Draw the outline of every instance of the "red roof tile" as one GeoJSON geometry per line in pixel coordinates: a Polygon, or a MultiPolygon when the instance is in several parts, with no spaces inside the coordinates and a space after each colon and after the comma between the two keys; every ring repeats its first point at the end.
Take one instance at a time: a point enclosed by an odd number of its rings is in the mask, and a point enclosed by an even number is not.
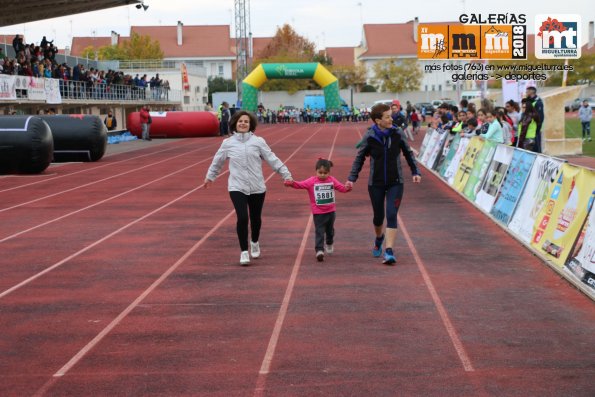
{"type": "MultiPolygon", "coordinates": [[[[398,24],[364,24],[364,32],[367,49],[359,58],[378,57],[417,56],[417,44],[414,40],[413,31],[414,33],[414,21],[398,24]]],[[[424,22],[420,21],[419,24],[427,25],[440,24],[460,24],[457,22],[424,22]]]]}
{"type": "MultiPolygon", "coordinates": [[[[253,37],[253,56],[255,59],[260,58],[260,54],[272,40],[274,38],[270,37],[253,37]]],[[[235,39],[231,39],[235,44],[235,39]]]]}
{"type": "Polygon", "coordinates": [[[355,47],[326,47],[326,55],[332,59],[333,65],[338,66],[355,66],[355,47]]]}
{"type": "Polygon", "coordinates": [[[365,43],[367,47],[367,51],[362,54],[360,58],[384,56],[417,55],[417,46],[413,39],[413,22],[409,22],[402,24],[364,24],[365,43]]]}
{"type": "Polygon", "coordinates": [[[235,54],[231,50],[233,43],[230,38],[230,25],[186,26],[182,27],[183,36],[182,45],[178,47],[177,40],[177,25],[172,26],[133,26],[130,31],[142,35],[148,35],[154,40],[160,41],[159,42],[165,58],[211,57],[235,57],[235,54]]]}
{"type": "Polygon", "coordinates": [[[591,55],[595,54],[595,45],[589,49],[588,47],[588,43],[581,47],[581,56],[586,55],[591,55]]]}
{"type": "Polygon", "coordinates": [[[72,56],[81,56],[85,48],[91,46],[97,48],[108,45],[111,45],[111,36],[109,37],[73,37],[72,41],[71,50],[70,52],[72,56]]]}

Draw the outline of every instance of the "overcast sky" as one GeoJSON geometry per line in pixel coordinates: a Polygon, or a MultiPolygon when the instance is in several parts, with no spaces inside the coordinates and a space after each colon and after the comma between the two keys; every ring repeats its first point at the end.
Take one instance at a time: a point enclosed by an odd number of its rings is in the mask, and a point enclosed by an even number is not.
{"type": "MultiPolygon", "coordinates": [[[[581,14],[583,25],[583,45],[587,40],[587,22],[595,20],[595,8],[593,0],[533,0],[529,1],[511,0],[408,0],[251,0],[251,29],[254,37],[269,37],[274,35],[277,26],[289,23],[302,35],[314,42],[319,48],[328,47],[357,46],[361,39],[361,23],[404,23],[418,16],[421,22],[438,22],[457,21],[461,13],[474,14],[505,13],[526,14],[529,33],[534,33],[534,18],[535,14],[560,13],[581,14]]],[[[179,20],[185,25],[208,25],[231,24],[231,37],[235,35],[233,20],[234,0],[144,0],[149,7],[147,11],[138,10],[133,5],[0,28],[0,34],[25,34],[27,42],[39,42],[44,34],[50,40],[55,37],[55,43],[60,48],[71,45],[72,36],[109,36],[112,30],[123,36],[129,35],[131,25],[139,26],[154,25],[176,25],[179,20]]]]}

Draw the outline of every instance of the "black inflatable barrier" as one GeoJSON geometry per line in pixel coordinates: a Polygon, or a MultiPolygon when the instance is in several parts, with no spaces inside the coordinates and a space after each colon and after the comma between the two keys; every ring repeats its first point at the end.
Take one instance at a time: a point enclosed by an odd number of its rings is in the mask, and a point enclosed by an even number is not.
{"type": "Polygon", "coordinates": [[[41,118],[33,116],[0,116],[0,174],[17,173],[41,173],[48,167],[52,159],[54,146],[50,127],[41,118]]]}
{"type": "Polygon", "coordinates": [[[40,116],[50,127],[52,133],[54,144],[54,162],[69,161],[97,161],[102,158],[105,153],[107,146],[107,129],[99,116],[89,115],[53,115],[49,116],[40,116]]]}

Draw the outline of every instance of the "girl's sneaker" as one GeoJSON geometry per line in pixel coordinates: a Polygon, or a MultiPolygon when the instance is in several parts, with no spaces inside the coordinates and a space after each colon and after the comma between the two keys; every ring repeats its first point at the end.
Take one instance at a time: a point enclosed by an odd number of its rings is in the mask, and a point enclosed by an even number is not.
{"type": "Polygon", "coordinates": [[[326,244],[325,247],[326,254],[330,254],[329,255],[333,254],[334,250],[333,244],[326,244]]]}
{"type": "Polygon", "coordinates": [[[240,265],[245,266],[249,264],[250,263],[250,259],[249,252],[247,251],[243,251],[241,252],[240,261],[240,265]]]}
{"type": "Polygon", "coordinates": [[[320,262],[324,261],[324,252],[322,251],[317,251],[316,254],[316,259],[320,262]]]}

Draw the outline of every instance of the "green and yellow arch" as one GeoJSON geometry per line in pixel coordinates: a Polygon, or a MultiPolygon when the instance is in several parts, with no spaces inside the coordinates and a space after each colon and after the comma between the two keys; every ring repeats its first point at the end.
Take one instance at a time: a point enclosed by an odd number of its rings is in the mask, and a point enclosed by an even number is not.
{"type": "Polygon", "coordinates": [[[323,88],[327,110],[339,110],[341,107],[338,79],[331,73],[321,63],[271,63],[269,64],[261,64],[252,71],[242,82],[242,108],[249,111],[257,111],[258,102],[258,89],[269,79],[300,79],[311,78],[323,88]]]}

